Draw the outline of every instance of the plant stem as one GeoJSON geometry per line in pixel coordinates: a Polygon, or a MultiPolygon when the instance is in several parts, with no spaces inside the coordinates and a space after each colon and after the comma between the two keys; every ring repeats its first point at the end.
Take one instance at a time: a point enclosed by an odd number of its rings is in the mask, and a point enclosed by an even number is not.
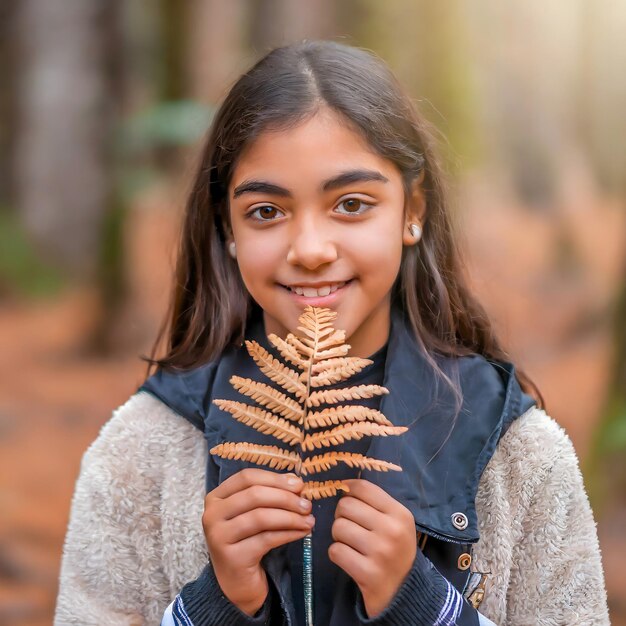
{"type": "Polygon", "coordinates": [[[313,626],[313,596],[312,573],[312,533],[310,533],[304,537],[303,550],[303,580],[306,622],[306,626],[313,626]]]}

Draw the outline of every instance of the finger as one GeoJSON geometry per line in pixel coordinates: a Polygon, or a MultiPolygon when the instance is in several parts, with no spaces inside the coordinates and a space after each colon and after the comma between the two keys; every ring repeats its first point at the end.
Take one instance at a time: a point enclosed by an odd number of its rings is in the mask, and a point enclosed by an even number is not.
{"type": "Polygon", "coordinates": [[[258,468],[246,468],[232,475],[210,492],[215,497],[225,499],[231,495],[254,485],[262,485],[279,487],[298,493],[301,491],[303,484],[302,479],[292,474],[285,474],[258,468]]]}
{"type": "Polygon", "coordinates": [[[221,514],[222,518],[227,520],[257,508],[283,509],[301,514],[308,514],[312,508],[311,501],[285,489],[257,484],[231,495],[223,501],[221,514]]]}
{"type": "Polygon", "coordinates": [[[400,503],[396,500],[380,487],[371,482],[364,479],[349,479],[345,481],[350,489],[350,495],[368,504],[373,508],[383,513],[391,513],[400,503]]]}
{"type": "Polygon", "coordinates": [[[276,509],[256,508],[225,522],[224,541],[230,545],[264,532],[271,531],[305,530],[310,531],[314,524],[314,516],[304,516],[300,514],[276,509]]]}
{"type": "Polygon", "coordinates": [[[328,551],[329,559],[341,568],[360,586],[373,579],[375,573],[371,560],[349,546],[340,542],[330,544],[328,551]]]}
{"type": "Polygon", "coordinates": [[[335,513],[335,519],[344,517],[356,523],[367,530],[374,531],[379,528],[383,528],[388,519],[388,515],[373,508],[365,502],[354,497],[351,494],[342,496],[336,506],[335,513]]]}
{"type": "Polygon", "coordinates": [[[258,559],[262,558],[270,549],[301,539],[309,534],[310,530],[281,530],[279,531],[266,531],[243,540],[234,545],[232,549],[242,550],[244,554],[254,554],[258,556],[258,559]]]}
{"type": "Polygon", "coordinates": [[[352,521],[345,518],[339,518],[334,521],[331,531],[333,540],[349,546],[364,556],[371,556],[373,546],[376,539],[375,534],[352,521]]]}

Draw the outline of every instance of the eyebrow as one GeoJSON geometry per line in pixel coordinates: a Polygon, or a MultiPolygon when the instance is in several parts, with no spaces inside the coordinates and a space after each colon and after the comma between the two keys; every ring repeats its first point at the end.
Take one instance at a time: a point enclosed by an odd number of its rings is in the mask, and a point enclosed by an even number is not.
{"type": "MultiPolygon", "coordinates": [[[[368,182],[375,181],[385,183],[389,182],[387,178],[379,172],[375,170],[361,169],[356,169],[343,172],[323,182],[320,189],[324,192],[337,189],[350,184],[361,182],[368,182]]],[[[235,188],[233,194],[234,199],[246,193],[265,193],[282,197],[292,198],[293,195],[290,190],[271,182],[259,180],[249,180],[242,183],[235,188]]]]}

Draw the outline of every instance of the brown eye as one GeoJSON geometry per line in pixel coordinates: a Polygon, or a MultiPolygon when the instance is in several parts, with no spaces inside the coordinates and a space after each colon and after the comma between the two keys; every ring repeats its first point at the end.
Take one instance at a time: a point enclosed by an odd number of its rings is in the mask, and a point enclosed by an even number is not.
{"type": "Polygon", "coordinates": [[[268,218],[274,217],[276,210],[274,207],[268,206],[264,206],[266,207],[260,207],[260,209],[259,209],[261,217],[268,218]]]}
{"type": "Polygon", "coordinates": [[[248,216],[258,221],[269,221],[276,217],[278,211],[275,207],[268,205],[258,207],[250,212],[248,216]]]}
{"type": "Polygon", "coordinates": [[[343,212],[344,215],[349,214],[360,215],[364,213],[373,207],[373,205],[369,204],[362,200],[358,198],[347,198],[339,203],[338,207],[343,207],[344,211],[343,212]]]}
{"type": "Polygon", "coordinates": [[[348,212],[357,211],[361,206],[361,201],[353,198],[354,199],[349,199],[344,201],[343,204],[346,210],[350,211],[348,212]]]}

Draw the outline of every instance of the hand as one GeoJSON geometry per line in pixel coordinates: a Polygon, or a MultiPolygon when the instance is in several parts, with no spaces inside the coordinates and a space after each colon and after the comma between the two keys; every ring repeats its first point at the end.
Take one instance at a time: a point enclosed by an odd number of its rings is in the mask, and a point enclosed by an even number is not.
{"type": "Polygon", "coordinates": [[[368,618],[374,617],[388,606],[411,569],[416,555],[417,545],[415,522],[411,512],[377,485],[362,479],[345,480],[351,491],[342,496],[337,504],[331,537],[336,541],[329,546],[329,559],[343,569],[357,584],[362,594],[368,618]]]}
{"type": "Polygon", "coordinates": [[[263,604],[269,590],[266,572],[260,563],[261,559],[270,549],[301,538],[310,532],[315,522],[310,513],[312,506],[310,501],[299,497],[304,482],[293,474],[284,474],[256,468],[247,468],[231,476],[206,495],[202,522],[209,554],[217,580],[225,596],[242,611],[253,616],[263,604]],[[295,484],[290,484],[288,480],[296,478],[295,484]]]}

